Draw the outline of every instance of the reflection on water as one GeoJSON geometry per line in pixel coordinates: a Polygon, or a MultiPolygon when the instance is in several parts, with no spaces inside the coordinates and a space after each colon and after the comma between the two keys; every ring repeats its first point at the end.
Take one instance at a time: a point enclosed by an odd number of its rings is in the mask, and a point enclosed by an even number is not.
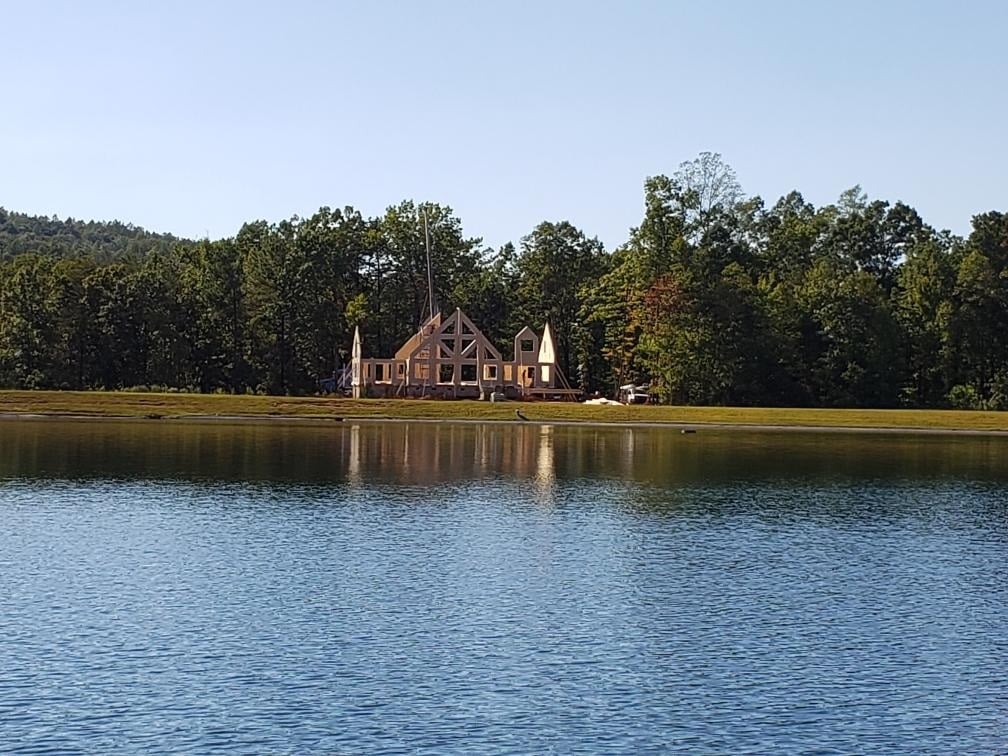
{"type": "Polygon", "coordinates": [[[709,432],[532,425],[334,423],[303,425],[41,422],[0,422],[0,752],[246,752],[319,753],[443,752],[1004,753],[1008,748],[1008,438],[709,432]]]}
{"type": "Polygon", "coordinates": [[[18,476],[324,482],[348,481],[363,486],[378,480],[428,485],[461,479],[480,479],[504,475],[533,481],[537,491],[546,495],[555,481],[582,478],[632,480],[662,486],[722,485],[749,479],[820,483],[850,479],[917,480],[951,477],[1005,481],[1008,438],[925,435],[708,431],[686,436],[670,429],[558,426],[526,423],[502,424],[369,423],[263,424],[128,422],[0,421],[0,478],[18,476]]]}

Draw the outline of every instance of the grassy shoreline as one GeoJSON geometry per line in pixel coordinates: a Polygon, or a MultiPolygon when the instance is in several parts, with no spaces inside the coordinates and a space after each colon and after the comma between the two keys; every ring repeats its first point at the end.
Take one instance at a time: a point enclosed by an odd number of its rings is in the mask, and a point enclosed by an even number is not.
{"type": "Polygon", "coordinates": [[[163,393],[33,391],[0,391],[0,416],[32,416],[98,418],[177,419],[304,419],[328,419],[514,421],[516,408],[533,421],[546,422],[742,426],[792,428],[1008,432],[1008,412],[984,412],[945,410],[882,410],[652,406],[612,407],[562,403],[493,403],[470,401],[393,400],[357,400],[338,398],[210,395],[163,393]]]}

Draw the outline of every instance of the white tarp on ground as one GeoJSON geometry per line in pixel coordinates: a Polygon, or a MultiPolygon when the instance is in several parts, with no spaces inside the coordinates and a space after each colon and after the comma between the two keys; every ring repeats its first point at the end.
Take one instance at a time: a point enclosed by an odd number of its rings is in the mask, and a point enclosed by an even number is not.
{"type": "Polygon", "coordinates": [[[587,400],[582,403],[592,405],[603,405],[624,406],[621,402],[614,400],[602,397],[596,398],[587,400]]]}

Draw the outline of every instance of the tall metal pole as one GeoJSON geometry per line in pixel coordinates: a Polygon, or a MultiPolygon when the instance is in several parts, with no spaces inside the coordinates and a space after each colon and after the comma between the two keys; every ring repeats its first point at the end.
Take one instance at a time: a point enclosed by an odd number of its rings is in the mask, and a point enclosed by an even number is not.
{"type": "MultiPolygon", "coordinates": [[[[430,244],[430,237],[427,211],[425,206],[421,206],[421,210],[424,226],[425,245],[427,269],[429,314],[428,326],[433,329],[434,308],[433,291],[432,266],[430,244]]],[[[423,388],[423,395],[426,395],[429,385],[437,385],[432,375],[434,367],[434,351],[435,345],[429,343],[427,351],[427,368],[423,388]]],[[[423,322],[420,326],[420,336],[422,340],[425,336],[423,322]]]]}
{"type": "Polygon", "coordinates": [[[433,289],[432,274],[431,251],[427,212],[426,207],[422,207],[424,227],[428,284],[429,318],[432,320],[434,316],[434,308],[433,289]]]}

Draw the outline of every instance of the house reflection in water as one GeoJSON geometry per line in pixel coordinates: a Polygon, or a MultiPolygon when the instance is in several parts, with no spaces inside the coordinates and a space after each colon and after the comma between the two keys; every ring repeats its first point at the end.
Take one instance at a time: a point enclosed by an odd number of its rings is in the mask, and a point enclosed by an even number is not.
{"type": "Polygon", "coordinates": [[[371,421],[344,425],[342,431],[347,483],[362,487],[377,479],[411,485],[436,485],[467,479],[489,478],[505,475],[532,481],[540,497],[552,498],[556,480],[553,437],[554,426],[528,423],[491,423],[478,425],[465,423],[390,423],[371,421]]]}
{"type": "Polygon", "coordinates": [[[553,438],[553,425],[542,425],[539,429],[539,441],[536,456],[536,472],[533,479],[540,503],[546,504],[553,503],[555,494],[556,478],[553,438]]]}

